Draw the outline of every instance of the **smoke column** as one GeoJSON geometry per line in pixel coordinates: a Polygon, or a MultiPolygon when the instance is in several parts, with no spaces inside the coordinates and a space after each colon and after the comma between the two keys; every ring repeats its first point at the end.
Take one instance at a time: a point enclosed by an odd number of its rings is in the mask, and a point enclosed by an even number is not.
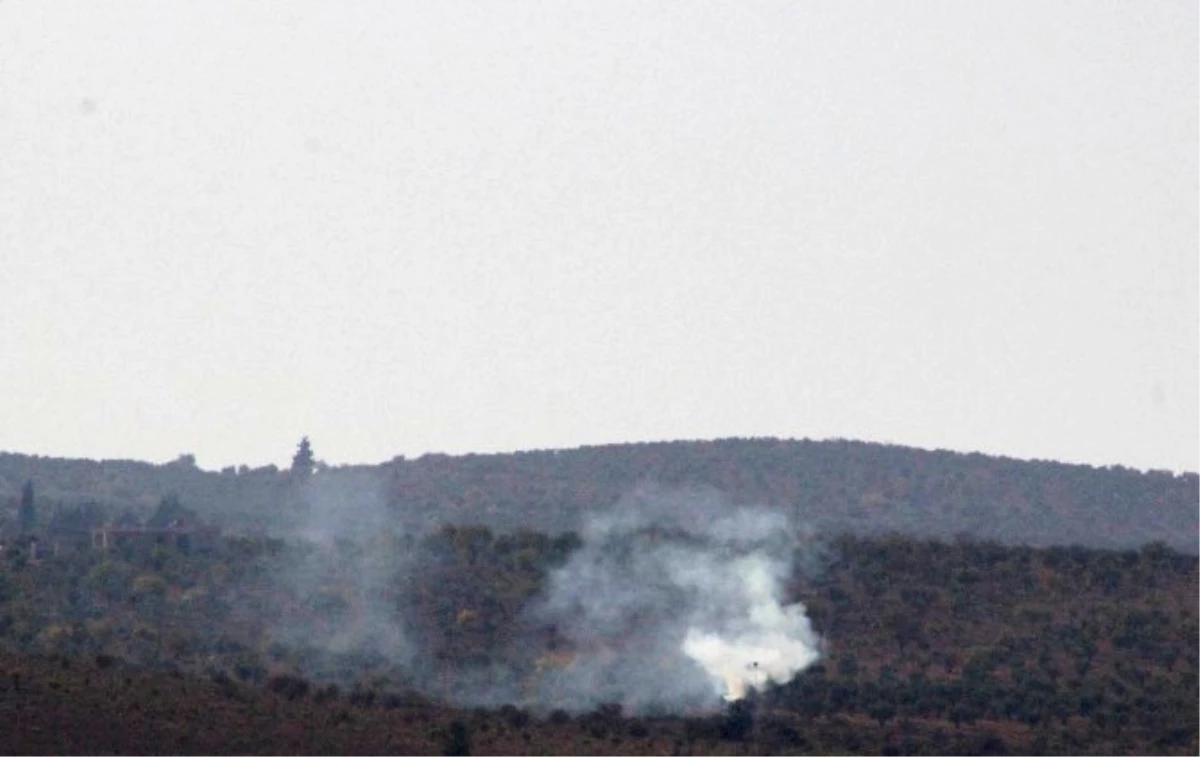
{"type": "Polygon", "coordinates": [[[291,524],[286,535],[304,544],[278,580],[296,600],[318,609],[312,613],[294,614],[275,623],[274,634],[279,641],[318,648],[331,653],[369,652],[401,664],[411,659],[414,651],[404,632],[390,588],[403,559],[394,546],[397,536],[390,525],[393,517],[385,503],[379,478],[368,471],[330,470],[316,474],[304,483],[299,494],[304,514],[299,523],[291,524]],[[309,622],[299,622],[300,617],[307,617],[309,622]]]}
{"type": "Polygon", "coordinates": [[[580,711],[604,702],[618,702],[631,712],[675,712],[713,709],[722,699],[735,700],[769,681],[785,683],[818,658],[819,642],[800,604],[784,605],[781,598],[796,548],[795,530],[785,514],[760,508],[736,507],[709,491],[670,491],[645,486],[624,499],[614,511],[590,520],[582,531],[583,545],[550,579],[548,595],[533,613],[539,622],[552,624],[571,649],[570,660],[546,672],[538,699],[580,711]]]}

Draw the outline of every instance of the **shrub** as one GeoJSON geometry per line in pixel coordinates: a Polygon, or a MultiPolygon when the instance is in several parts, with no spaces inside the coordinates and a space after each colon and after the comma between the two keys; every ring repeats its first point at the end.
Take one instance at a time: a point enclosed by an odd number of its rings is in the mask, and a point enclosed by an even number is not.
{"type": "Polygon", "coordinates": [[[314,701],[318,703],[324,703],[330,701],[337,701],[340,696],[340,690],[337,684],[332,683],[317,690],[314,694],[314,701]]]}
{"type": "Polygon", "coordinates": [[[308,681],[298,676],[284,674],[271,677],[268,681],[267,689],[284,697],[291,701],[305,697],[309,692],[310,685],[308,681]]]}
{"type": "Polygon", "coordinates": [[[514,729],[519,730],[527,726],[530,720],[528,713],[521,709],[511,704],[504,704],[499,711],[508,726],[514,729]]]}
{"type": "Polygon", "coordinates": [[[451,724],[445,735],[443,742],[442,754],[451,757],[460,757],[472,754],[468,728],[461,720],[455,720],[451,724]]]}

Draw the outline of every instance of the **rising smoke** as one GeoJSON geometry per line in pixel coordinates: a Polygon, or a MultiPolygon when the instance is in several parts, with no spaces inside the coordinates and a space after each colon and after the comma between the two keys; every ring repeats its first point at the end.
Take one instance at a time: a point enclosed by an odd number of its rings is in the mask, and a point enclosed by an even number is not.
{"type": "Polygon", "coordinates": [[[273,630],[275,639],[289,646],[304,646],[337,655],[350,653],[377,657],[399,665],[408,664],[415,652],[396,610],[394,577],[405,566],[406,554],[398,548],[399,534],[395,531],[378,477],[370,472],[343,470],[319,473],[306,481],[296,494],[299,500],[295,505],[300,518],[285,529],[286,538],[303,546],[294,551],[277,580],[289,589],[294,601],[312,612],[299,611],[278,619],[273,630]]]}
{"type": "Polygon", "coordinates": [[[819,642],[800,604],[783,604],[783,585],[792,571],[796,531],[783,513],[759,508],[734,507],[713,492],[667,490],[644,486],[624,499],[614,511],[592,519],[582,531],[583,545],[562,568],[551,574],[547,595],[532,612],[539,621],[553,624],[571,649],[561,665],[544,676],[538,699],[580,711],[604,702],[616,702],[633,712],[711,710],[721,699],[736,700],[769,682],[785,683],[818,658],[819,642]]]}
{"type": "Polygon", "coordinates": [[[377,478],[341,472],[317,474],[302,490],[305,516],[291,535],[307,545],[287,568],[286,583],[298,601],[315,607],[322,622],[297,624],[291,618],[280,618],[275,637],[289,646],[317,647],[334,656],[355,653],[379,656],[408,671],[408,682],[431,695],[471,706],[520,705],[543,711],[559,708],[581,713],[607,703],[618,703],[630,714],[708,712],[771,682],[784,684],[818,658],[820,644],[800,604],[784,604],[784,588],[799,555],[796,527],[783,512],[733,505],[713,491],[639,487],[610,511],[591,517],[580,530],[581,546],[547,576],[543,590],[525,610],[524,662],[459,670],[454,690],[438,688],[430,653],[404,623],[405,583],[397,579],[437,576],[429,556],[398,549],[394,511],[388,507],[377,478]]]}

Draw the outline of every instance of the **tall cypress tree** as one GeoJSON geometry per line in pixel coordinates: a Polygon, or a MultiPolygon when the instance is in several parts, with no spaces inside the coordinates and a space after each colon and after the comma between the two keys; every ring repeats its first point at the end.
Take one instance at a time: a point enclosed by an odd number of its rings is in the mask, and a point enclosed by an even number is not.
{"type": "Polygon", "coordinates": [[[36,521],[36,510],[34,500],[34,486],[32,480],[27,480],[22,489],[18,516],[21,530],[25,533],[32,531],[36,521]]]}
{"type": "Polygon", "coordinates": [[[299,444],[291,464],[291,474],[296,477],[303,479],[311,476],[315,468],[315,461],[310,442],[307,436],[304,436],[299,444]]]}

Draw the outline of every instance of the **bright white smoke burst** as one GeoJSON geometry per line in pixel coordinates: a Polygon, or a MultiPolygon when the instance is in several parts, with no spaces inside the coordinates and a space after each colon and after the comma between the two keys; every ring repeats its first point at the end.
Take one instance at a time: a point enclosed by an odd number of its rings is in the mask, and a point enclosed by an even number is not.
{"type": "Polygon", "coordinates": [[[770,562],[761,555],[752,555],[735,561],[728,568],[743,589],[748,612],[744,623],[734,624],[723,632],[693,627],[689,629],[682,646],[684,653],[698,662],[721,687],[724,698],[731,701],[743,698],[751,688],[762,687],[766,682],[785,683],[818,658],[817,643],[801,604],[782,606],[779,601],[777,577],[772,575],[770,562]]]}
{"type": "Polygon", "coordinates": [[[784,684],[818,658],[819,642],[800,603],[784,605],[782,594],[798,546],[793,525],[781,511],[735,506],[711,492],[673,491],[644,487],[625,499],[614,511],[591,521],[583,530],[583,546],[551,578],[549,595],[538,611],[540,621],[553,623],[576,653],[569,664],[551,675],[542,696],[569,708],[584,709],[603,702],[617,702],[634,712],[711,709],[723,698],[733,701],[770,682],[784,684]]]}

